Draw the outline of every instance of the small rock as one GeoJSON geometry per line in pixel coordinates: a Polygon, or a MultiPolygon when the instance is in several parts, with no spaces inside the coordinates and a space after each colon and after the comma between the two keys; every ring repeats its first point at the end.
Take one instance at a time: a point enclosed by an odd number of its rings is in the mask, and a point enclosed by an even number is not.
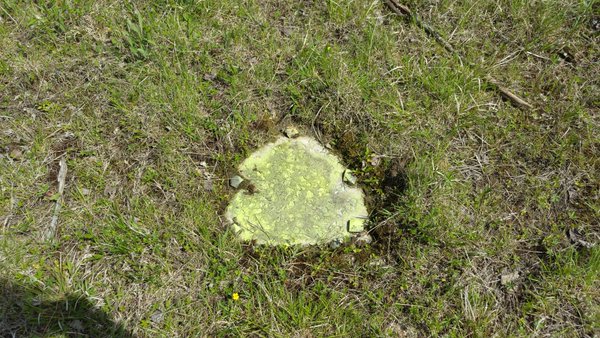
{"type": "Polygon", "coordinates": [[[353,233],[358,233],[363,231],[364,227],[365,219],[359,218],[354,218],[348,221],[348,232],[353,233]]]}
{"type": "Polygon", "coordinates": [[[294,138],[298,136],[299,134],[299,133],[298,129],[293,126],[289,126],[285,128],[284,133],[288,138],[294,138]]]}
{"type": "Polygon", "coordinates": [[[37,296],[35,297],[31,300],[31,304],[34,306],[40,306],[42,303],[41,297],[37,296]]]}
{"type": "Polygon", "coordinates": [[[350,169],[346,169],[343,174],[343,181],[348,184],[353,185],[355,185],[357,182],[357,178],[355,177],[350,169]]]}
{"type": "Polygon", "coordinates": [[[237,175],[235,175],[229,179],[229,182],[230,186],[236,189],[239,187],[244,180],[243,178],[237,175]]]}
{"type": "Polygon", "coordinates": [[[519,277],[519,273],[517,272],[514,272],[510,273],[506,273],[501,275],[501,283],[502,285],[506,285],[518,279],[519,277]]]}
{"type": "Polygon", "coordinates": [[[355,243],[360,246],[371,244],[373,240],[372,236],[366,232],[364,232],[355,239],[355,243]]]}
{"type": "Polygon", "coordinates": [[[82,188],[81,190],[81,194],[85,196],[90,194],[91,192],[90,190],[86,188],[82,188]]]}
{"type": "Polygon", "coordinates": [[[164,314],[162,311],[158,310],[157,310],[151,315],[150,319],[153,323],[157,323],[157,324],[162,322],[164,318],[164,314]]]}
{"type": "Polygon", "coordinates": [[[336,249],[340,247],[343,242],[339,239],[334,239],[329,243],[329,247],[332,249],[336,249]]]}

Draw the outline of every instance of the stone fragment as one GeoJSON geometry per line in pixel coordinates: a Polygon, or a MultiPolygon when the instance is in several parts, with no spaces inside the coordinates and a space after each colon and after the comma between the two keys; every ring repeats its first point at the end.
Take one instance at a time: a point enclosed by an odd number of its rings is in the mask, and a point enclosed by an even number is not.
{"type": "Polygon", "coordinates": [[[329,243],[329,247],[332,249],[336,249],[340,247],[343,242],[339,239],[334,239],[329,243]]]}
{"type": "Polygon", "coordinates": [[[289,126],[285,128],[284,133],[288,138],[293,138],[298,137],[299,133],[298,129],[293,126],[289,126]]]}
{"type": "Polygon", "coordinates": [[[358,233],[363,231],[364,227],[365,219],[361,218],[353,218],[348,221],[348,232],[353,233],[358,233]]]}
{"type": "Polygon", "coordinates": [[[346,183],[350,185],[354,185],[357,183],[357,179],[354,175],[352,171],[350,169],[346,169],[343,174],[343,181],[346,183]]]}
{"type": "Polygon", "coordinates": [[[236,189],[239,187],[244,180],[243,178],[237,175],[235,175],[229,179],[229,182],[230,186],[236,189]]]}

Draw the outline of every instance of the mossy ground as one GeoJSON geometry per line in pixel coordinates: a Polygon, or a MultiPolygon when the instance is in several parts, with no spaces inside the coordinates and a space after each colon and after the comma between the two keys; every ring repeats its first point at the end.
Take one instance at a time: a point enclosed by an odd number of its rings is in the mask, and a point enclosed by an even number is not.
{"type": "Polygon", "coordinates": [[[597,1],[409,1],[405,2],[479,67],[473,68],[448,54],[421,30],[395,17],[378,1],[29,1],[4,0],[0,7],[0,335],[41,335],[107,332],[94,325],[109,326],[122,335],[183,337],[200,335],[353,336],[449,335],[454,336],[592,336],[599,331],[600,210],[599,7],[597,1]],[[354,169],[368,196],[374,242],[366,247],[350,244],[337,248],[270,248],[239,242],[221,219],[232,192],[226,179],[251,151],[271,140],[291,122],[340,153],[346,165],[354,169]],[[69,172],[55,240],[42,240],[55,206],[59,157],[65,154],[69,172]],[[516,109],[488,89],[483,79],[489,73],[535,106],[530,112],[516,109]],[[519,277],[502,285],[501,276],[516,272],[519,277]],[[89,316],[99,317],[99,323],[88,323],[89,316]]]}

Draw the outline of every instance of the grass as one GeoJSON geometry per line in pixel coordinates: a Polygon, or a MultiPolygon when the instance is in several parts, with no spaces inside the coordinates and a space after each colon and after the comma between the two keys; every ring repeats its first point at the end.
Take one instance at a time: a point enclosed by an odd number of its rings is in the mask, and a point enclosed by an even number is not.
{"type": "Polygon", "coordinates": [[[22,336],[89,335],[156,336],[243,335],[276,336],[595,336],[600,330],[599,276],[600,159],[598,2],[592,1],[410,1],[406,3],[479,67],[472,68],[450,56],[425,33],[394,16],[380,2],[358,1],[77,1],[35,2],[7,0],[0,4],[0,334],[22,336]],[[222,222],[221,215],[232,194],[225,181],[249,152],[277,136],[282,127],[291,123],[330,146],[359,174],[359,181],[369,197],[373,243],[364,247],[349,243],[341,247],[269,248],[239,242],[222,222]],[[59,157],[66,153],[68,168],[65,195],[55,240],[42,239],[55,206],[59,157]],[[524,112],[504,101],[481,80],[489,73],[536,107],[524,112]],[[515,272],[519,277],[502,285],[501,276],[515,272]]]}

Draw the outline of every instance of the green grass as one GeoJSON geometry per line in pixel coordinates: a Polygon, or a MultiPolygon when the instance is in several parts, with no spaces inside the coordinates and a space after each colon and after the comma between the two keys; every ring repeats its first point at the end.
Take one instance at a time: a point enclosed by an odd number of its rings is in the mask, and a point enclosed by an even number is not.
{"type": "Polygon", "coordinates": [[[35,1],[6,0],[0,7],[0,334],[23,336],[87,335],[182,336],[227,335],[286,336],[594,336],[600,331],[600,252],[598,248],[600,209],[600,117],[598,1],[411,1],[405,2],[477,66],[473,68],[448,54],[422,31],[394,16],[381,2],[357,1],[35,1]],[[359,181],[369,197],[373,243],[366,246],[270,248],[239,242],[222,221],[222,213],[233,192],[225,182],[248,153],[274,138],[290,122],[329,145],[359,174],[359,181]],[[55,207],[59,156],[65,154],[68,166],[65,195],[55,240],[42,239],[55,207]],[[536,107],[530,111],[519,110],[500,98],[482,80],[489,73],[536,107]],[[518,279],[502,286],[501,275],[518,271],[518,279]],[[577,229],[578,238],[569,235],[569,229],[577,229]],[[587,249],[578,239],[594,244],[587,249]]]}

